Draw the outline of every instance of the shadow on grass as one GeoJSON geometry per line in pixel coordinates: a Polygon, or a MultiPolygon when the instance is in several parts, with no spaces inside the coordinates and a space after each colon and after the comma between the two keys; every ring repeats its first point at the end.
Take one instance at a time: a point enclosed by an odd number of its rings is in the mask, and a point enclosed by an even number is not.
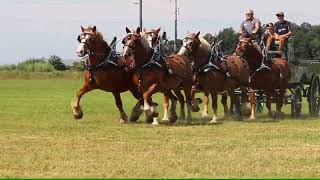
{"type": "MultiPolygon", "coordinates": [[[[220,118],[218,119],[218,123],[212,124],[210,123],[211,119],[211,116],[203,118],[201,117],[193,118],[191,122],[189,122],[186,120],[178,120],[178,121],[174,123],[170,123],[169,121],[162,121],[160,120],[159,122],[161,126],[213,126],[222,125],[226,122],[253,123],[278,123],[285,120],[299,121],[312,120],[317,120],[317,118],[311,117],[309,115],[305,114],[302,115],[297,118],[292,117],[290,114],[284,114],[283,118],[281,119],[275,119],[267,114],[258,114],[256,119],[255,120],[251,120],[250,121],[249,116],[243,116],[242,120],[240,120],[236,117],[220,118]]],[[[131,122],[128,124],[149,124],[147,123],[146,123],[145,119],[141,119],[136,122],[131,122]]],[[[152,125],[151,122],[150,125],[152,125]]]]}

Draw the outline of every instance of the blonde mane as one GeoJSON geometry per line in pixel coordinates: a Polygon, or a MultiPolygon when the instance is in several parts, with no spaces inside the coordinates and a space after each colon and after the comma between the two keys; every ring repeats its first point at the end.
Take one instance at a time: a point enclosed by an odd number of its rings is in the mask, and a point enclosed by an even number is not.
{"type": "Polygon", "coordinates": [[[149,43],[147,39],[146,38],[146,34],[143,32],[141,32],[140,35],[141,38],[140,39],[142,46],[147,49],[148,53],[151,49],[151,48],[149,43]]]}
{"type": "Polygon", "coordinates": [[[201,43],[199,47],[199,51],[204,52],[210,53],[211,49],[210,50],[211,47],[207,40],[206,41],[203,37],[199,37],[200,43],[201,43]]]}
{"type": "Polygon", "coordinates": [[[97,30],[96,30],[94,33],[92,29],[94,28],[91,26],[87,26],[89,27],[85,28],[85,32],[94,34],[97,40],[105,41],[106,42],[103,38],[103,37],[102,33],[97,30]]]}

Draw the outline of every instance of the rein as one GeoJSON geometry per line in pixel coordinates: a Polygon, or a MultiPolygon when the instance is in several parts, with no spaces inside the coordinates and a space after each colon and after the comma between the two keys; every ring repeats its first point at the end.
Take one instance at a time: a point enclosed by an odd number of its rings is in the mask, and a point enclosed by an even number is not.
{"type": "Polygon", "coordinates": [[[110,52],[108,53],[102,53],[90,52],[92,51],[88,50],[88,55],[83,58],[84,64],[85,62],[84,66],[87,71],[89,71],[89,81],[93,84],[95,80],[94,79],[93,72],[97,70],[107,64],[110,64],[116,67],[119,67],[119,65],[112,60],[115,59],[119,57],[120,55],[116,52],[115,47],[117,42],[118,42],[115,37],[110,46],[110,52]],[[107,55],[107,56],[103,61],[98,64],[89,64],[90,56],[93,56],[103,56],[107,55]]]}

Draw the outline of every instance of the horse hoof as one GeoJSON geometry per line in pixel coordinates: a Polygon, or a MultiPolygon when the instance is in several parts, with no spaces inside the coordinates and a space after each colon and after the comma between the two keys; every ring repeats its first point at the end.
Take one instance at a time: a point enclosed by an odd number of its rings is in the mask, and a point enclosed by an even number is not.
{"type": "Polygon", "coordinates": [[[174,123],[178,120],[178,116],[177,115],[173,115],[169,117],[169,121],[170,123],[174,123]]]}
{"type": "Polygon", "coordinates": [[[130,122],[134,122],[138,121],[139,118],[143,111],[139,108],[138,110],[136,109],[132,110],[132,112],[129,120],[130,122]]]}
{"type": "Polygon", "coordinates": [[[127,121],[121,118],[120,118],[119,122],[122,124],[126,124],[127,122],[127,121]]]}
{"type": "Polygon", "coordinates": [[[153,119],[152,125],[159,125],[158,119],[159,118],[155,117],[153,119]]]}
{"type": "Polygon", "coordinates": [[[277,120],[283,119],[284,113],[282,112],[275,112],[273,118],[277,120]]]}
{"type": "Polygon", "coordinates": [[[83,117],[83,113],[81,109],[81,107],[71,107],[73,108],[74,118],[75,119],[81,119],[83,117]]]}
{"type": "Polygon", "coordinates": [[[78,114],[74,114],[74,119],[82,119],[83,115],[83,113],[81,112],[78,114]]]}
{"type": "Polygon", "coordinates": [[[145,122],[148,124],[151,124],[153,121],[153,117],[148,115],[146,112],[146,118],[145,122]]]}
{"type": "Polygon", "coordinates": [[[134,122],[138,121],[139,118],[141,114],[138,114],[133,112],[133,114],[132,112],[129,120],[130,122],[134,122]]]}
{"type": "Polygon", "coordinates": [[[218,122],[218,117],[214,116],[213,118],[212,116],[212,120],[208,123],[211,124],[217,124],[218,122]]]}
{"type": "Polygon", "coordinates": [[[163,116],[162,121],[169,121],[169,118],[168,117],[164,117],[163,116]]]}
{"type": "Polygon", "coordinates": [[[219,123],[216,119],[212,119],[209,123],[210,124],[218,124],[219,123]]]}
{"type": "Polygon", "coordinates": [[[179,121],[183,121],[187,119],[186,118],[184,114],[180,115],[178,119],[179,121]]]}
{"type": "Polygon", "coordinates": [[[199,112],[200,111],[200,107],[198,106],[192,105],[191,108],[192,112],[199,112]]]}
{"type": "Polygon", "coordinates": [[[208,118],[209,116],[208,112],[206,111],[202,111],[201,117],[204,118],[208,118]]]}

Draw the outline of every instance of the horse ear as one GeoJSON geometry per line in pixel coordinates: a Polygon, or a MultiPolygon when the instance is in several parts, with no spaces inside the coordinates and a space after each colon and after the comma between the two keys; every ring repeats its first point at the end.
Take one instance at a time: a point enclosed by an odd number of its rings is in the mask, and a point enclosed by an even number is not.
{"type": "Polygon", "coordinates": [[[131,33],[131,30],[127,27],[126,26],[126,31],[127,33],[131,33]]]}
{"type": "Polygon", "coordinates": [[[81,29],[83,33],[85,29],[84,29],[82,25],[81,28],[81,29]]]}
{"type": "Polygon", "coordinates": [[[157,28],[155,31],[158,35],[159,31],[160,33],[161,27],[157,28]]]}
{"type": "Polygon", "coordinates": [[[139,26],[136,30],[136,33],[139,34],[140,34],[141,30],[139,26]]]}
{"type": "Polygon", "coordinates": [[[92,31],[95,32],[96,32],[96,26],[93,26],[92,31]]]}
{"type": "Polygon", "coordinates": [[[195,38],[199,38],[200,32],[199,30],[198,32],[195,37],[195,38]]]}

